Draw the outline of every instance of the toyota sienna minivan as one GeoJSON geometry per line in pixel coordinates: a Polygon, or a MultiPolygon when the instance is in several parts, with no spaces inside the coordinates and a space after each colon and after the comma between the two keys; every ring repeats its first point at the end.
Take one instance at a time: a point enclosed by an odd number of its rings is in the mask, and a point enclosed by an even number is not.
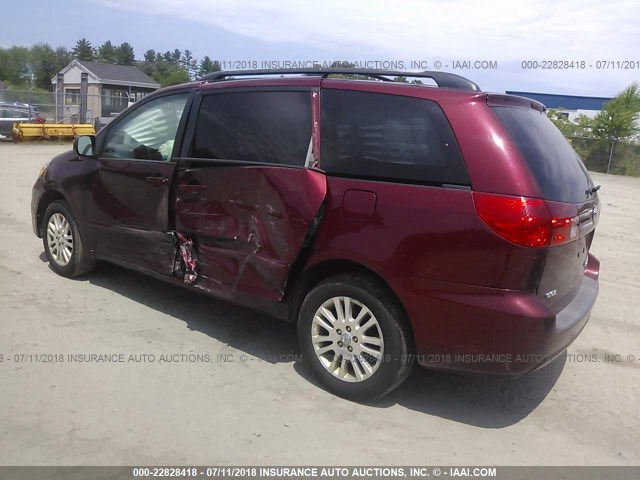
{"type": "Polygon", "coordinates": [[[431,368],[518,375],[539,368],[567,348],[586,324],[598,292],[599,261],[590,253],[599,214],[598,190],[575,151],[547,117],[543,105],[527,98],[483,92],[469,79],[443,72],[402,72],[352,69],[216,72],[196,82],[158,90],[125,111],[96,135],[77,137],[73,150],[58,156],[43,167],[32,191],[33,230],[42,240],[52,270],[66,277],[88,274],[97,260],[112,262],[162,280],[245,305],[297,324],[299,346],[305,365],[328,391],[356,401],[379,397],[401,384],[415,363],[431,368]],[[437,86],[392,81],[399,75],[431,79],[437,86]]]}

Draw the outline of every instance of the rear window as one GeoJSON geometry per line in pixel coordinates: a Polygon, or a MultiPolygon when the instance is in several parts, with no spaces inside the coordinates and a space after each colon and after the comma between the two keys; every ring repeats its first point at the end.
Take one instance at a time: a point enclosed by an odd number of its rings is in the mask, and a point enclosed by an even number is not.
{"type": "Polygon", "coordinates": [[[465,166],[453,132],[441,108],[433,101],[393,95],[355,91],[326,89],[321,92],[322,125],[321,142],[322,147],[321,166],[327,173],[355,177],[433,184],[453,184],[468,185],[469,181],[465,166]]]}
{"type": "Polygon", "coordinates": [[[519,149],[544,196],[547,200],[570,203],[584,202],[587,198],[585,191],[593,185],[585,166],[577,154],[562,134],[548,118],[545,113],[530,109],[507,107],[492,107],[508,133],[514,145],[519,149]]]}

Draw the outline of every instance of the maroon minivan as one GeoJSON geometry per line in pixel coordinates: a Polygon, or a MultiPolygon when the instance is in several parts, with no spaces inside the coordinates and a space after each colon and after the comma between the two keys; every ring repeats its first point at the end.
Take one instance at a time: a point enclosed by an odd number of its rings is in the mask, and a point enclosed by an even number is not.
{"type": "Polygon", "coordinates": [[[449,73],[334,69],[216,72],[194,83],[159,90],[124,112],[97,135],[78,137],[73,150],[55,157],[40,173],[32,194],[33,225],[54,271],[66,277],[87,274],[100,259],[255,308],[296,323],[305,365],[330,392],[357,401],[387,394],[405,379],[414,363],[435,368],[520,375],[543,365],[565,349],[585,327],[598,292],[599,261],[589,253],[600,211],[597,190],[577,154],[546,116],[544,105],[526,98],[481,92],[476,83],[449,73]],[[399,75],[432,79],[437,86],[390,81],[399,75]]]}

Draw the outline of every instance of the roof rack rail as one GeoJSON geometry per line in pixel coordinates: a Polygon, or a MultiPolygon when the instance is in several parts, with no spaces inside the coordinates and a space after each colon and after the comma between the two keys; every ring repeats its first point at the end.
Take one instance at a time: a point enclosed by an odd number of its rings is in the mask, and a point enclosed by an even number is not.
{"type": "Polygon", "coordinates": [[[298,69],[266,69],[244,70],[220,71],[208,74],[200,78],[201,81],[206,81],[210,82],[228,79],[231,77],[273,75],[292,75],[297,74],[299,75],[320,76],[325,79],[334,74],[341,74],[360,75],[384,81],[394,81],[388,76],[399,76],[417,78],[427,78],[431,79],[440,87],[480,92],[480,87],[474,82],[461,76],[451,73],[435,71],[411,71],[389,70],[346,68],[320,68],[298,69]]]}

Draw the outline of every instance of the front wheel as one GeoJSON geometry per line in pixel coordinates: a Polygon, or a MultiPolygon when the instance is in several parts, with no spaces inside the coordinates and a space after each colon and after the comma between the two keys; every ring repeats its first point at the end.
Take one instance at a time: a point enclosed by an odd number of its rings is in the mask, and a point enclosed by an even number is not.
{"type": "Polygon", "coordinates": [[[94,266],[94,260],[88,256],[75,220],[66,202],[62,201],[55,201],[50,204],[44,214],[43,242],[46,255],[52,268],[57,274],[67,277],[75,277],[89,272],[94,266]]]}
{"type": "Polygon", "coordinates": [[[386,394],[401,384],[409,374],[412,365],[410,351],[412,345],[410,332],[404,313],[386,287],[373,278],[359,275],[347,275],[327,280],[309,291],[301,307],[298,323],[298,336],[304,362],[327,390],[339,396],[355,401],[370,400],[386,394]]]}

